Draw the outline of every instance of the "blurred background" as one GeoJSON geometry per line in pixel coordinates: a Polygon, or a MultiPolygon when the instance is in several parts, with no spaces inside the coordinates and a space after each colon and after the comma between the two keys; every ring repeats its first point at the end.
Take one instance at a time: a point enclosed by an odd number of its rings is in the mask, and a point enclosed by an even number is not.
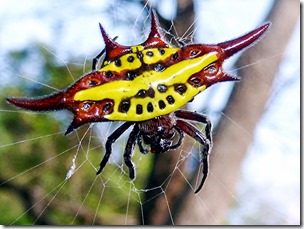
{"type": "Polygon", "coordinates": [[[176,224],[189,225],[299,225],[300,221],[300,22],[299,18],[300,6],[299,1],[271,0],[245,1],[241,0],[165,1],[124,1],[120,0],[106,1],[99,0],[75,1],[1,0],[0,5],[0,88],[0,170],[0,225],[26,225],[39,224],[62,225],[128,225],[133,224],[168,225],[176,224]],[[128,133],[116,143],[109,163],[101,176],[94,175],[104,152],[103,148],[107,136],[122,123],[102,123],[82,127],[71,135],[63,136],[73,116],[65,111],[42,113],[34,113],[15,108],[5,102],[7,96],[31,97],[48,94],[65,88],[91,69],[92,59],[105,47],[98,26],[99,21],[111,37],[118,36],[117,42],[126,45],[134,45],[144,41],[149,31],[150,23],[149,10],[151,6],[158,14],[163,33],[171,43],[218,43],[241,35],[270,20],[273,25],[263,40],[241,55],[236,55],[224,64],[227,71],[241,77],[240,83],[224,83],[210,88],[196,97],[194,101],[187,105],[187,109],[207,114],[214,123],[214,148],[211,155],[210,175],[203,190],[197,196],[193,192],[199,172],[198,153],[200,146],[187,138],[183,146],[174,152],[158,155],[141,155],[136,147],[134,159],[137,169],[137,178],[133,183],[129,180],[121,158],[128,133]]]}

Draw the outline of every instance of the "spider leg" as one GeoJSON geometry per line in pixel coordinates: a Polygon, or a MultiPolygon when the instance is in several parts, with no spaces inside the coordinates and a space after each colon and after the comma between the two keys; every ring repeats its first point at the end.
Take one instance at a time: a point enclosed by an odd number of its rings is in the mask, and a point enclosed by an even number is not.
{"type": "Polygon", "coordinates": [[[131,122],[125,122],[110,135],[107,140],[106,143],[105,147],[106,151],[104,156],[100,164],[100,167],[96,174],[98,175],[99,174],[103,171],[104,168],[107,163],[112,152],[112,144],[134,123],[131,122]]]}
{"type": "MultiPolygon", "coordinates": [[[[169,150],[178,148],[182,143],[184,136],[183,132],[177,127],[175,125],[174,127],[179,136],[177,143],[174,143],[176,144],[170,146],[168,149],[169,150]]],[[[137,137],[137,143],[139,147],[140,152],[144,154],[146,154],[150,151],[143,146],[142,132],[139,132],[138,136],[137,137]]],[[[162,138],[158,138],[158,141],[162,140],[160,139],[162,138]]]]}
{"type": "Polygon", "coordinates": [[[124,159],[125,163],[129,169],[129,176],[132,181],[135,177],[135,172],[134,165],[132,161],[132,156],[134,151],[134,147],[136,142],[137,137],[139,133],[138,127],[139,126],[135,125],[131,132],[127,141],[127,142],[124,154],[124,159]]]}
{"type": "Polygon", "coordinates": [[[177,143],[169,147],[171,148],[168,149],[175,149],[177,148],[182,144],[184,136],[183,132],[176,126],[174,126],[174,127],[179,135],[179,138],[177,143]]]}
{"type": "Polygon", "coordinates": [[[189,123],[186,122],[182,120],[176,120],[176,126],[193,138],[205,147],[203,149],[201,152],[201,162],[203,165],[203,171],[202,169],[203,176],[201,182],[195,192],[196,193],[197,193],[201,190],[208,175],[209,167],[209,152],[211,148],[211,144],[209,140],[195,127],[189,123]]]}
{"type": "Polygon", "coordinates": [[[210,120],[207,116],[197,113],[185,110],[178,110],[174,112],[176,116],[180,118],[198,122],[203,123],[206,125],[205,128],[205,133],[206,137],[210,142],[210,148],[211,148],[213,143],[212,138],[212,124],[210,120]]]}
{"type": "MultiPolygon", "coordinates": [[[[105,47],[94,59],[93,57],[92,66],[92,71],[96,71],[98,67],[98,63],[101,57],[105,52],[105,47]]],[[[113,41],[114,41],[119,37],[117,36],[115,37],[114,37],[113,41]]]]}
{"type": "Polygon", "coordinates": [[[139,134],[137,136],[137,142],[139,149],[141,153],[146,154],[149,152],[143,145],[142,133],[140,131],[139,134]]]}

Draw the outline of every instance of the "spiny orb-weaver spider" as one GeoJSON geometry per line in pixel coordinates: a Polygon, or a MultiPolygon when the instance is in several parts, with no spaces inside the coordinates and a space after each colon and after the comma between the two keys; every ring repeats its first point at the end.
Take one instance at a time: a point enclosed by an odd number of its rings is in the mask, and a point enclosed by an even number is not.
{"type": "Polygon", "coordinates": [[[115,41],[117,37],[111,40],[100,23],[100,30],[105,43],[105,48],[93,61],[92,71],[64,90],[44,97],[34,98],[7,98],[8,102],[16,106],[34,111],[43,111],[67,109],[74,114],[74,118],[67,130],[66,135],[85,123],[112,121],[126,121],[108,137],[105,146],[105,154],[100,164],[97,174],[101,173],[107,163],[112,152],[112,145],[129,127],[133,126],[126,144],[124,155],[124,161],[129,170],[130,179],[135,179],[135,172],[134,165],[131,159],[135,144],[138,144],[140,152],[144,154],[150,152],[159,153],[178,148],[181,144],[185,133],[193,138],[202,145],[201,158],[203,177],[195,193],[200,191],[207,177],[209,169],[209,153],[212,147],[211,123],[206,115],[179,109],[206,88],[218,82],[239,80],[239,79],[224,72],[222,66],[224,60],[259,40],[271,24],[267,23],[256,29],[238,38],[213,45],[197,44],[184,45],[180,47],[173,47],[162,38],[155,13],[151,10],[151,28],[150,33],[146,41],[138,45],[132,46],[122,46],[115,41]],[[204,134],[189,122],[196,122],[205,124],[205,134],[204,134]],[[97,70],[100,61],[101,67],[97,70]],[[103,62],[99,60],[104,56],[103,62]],[[177,134],[177,140],[173,139],[177,134]]]}

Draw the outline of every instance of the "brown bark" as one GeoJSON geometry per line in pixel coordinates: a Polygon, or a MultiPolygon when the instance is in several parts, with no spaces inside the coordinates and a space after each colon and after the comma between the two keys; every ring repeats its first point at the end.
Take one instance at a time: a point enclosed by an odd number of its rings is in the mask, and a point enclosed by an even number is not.
{"type": "MultiPolygon", "coordinates": [[[[215,135],[214,146],[211,155],[210,175],[202,191],[197,196],[190,192],[175,222],[177,224],[189,224],[214,225],[223,224],[229,204],[231,203],[240,172],[240,168],[248,147],[252,141],[252,138],[256,125],[263,114],[268,99],[271,94],[272,83],[278,70],[282,56],[263,61],[240,70],[237,75],[242,77],[241,83],[236,84],[228,103],[215,135]]],[[[262,41],[258,44],[244,53],[237,63],[238,66],[245,66],[268,57],[283,53],[286,47],[295,25],[298,19],[300,7],[299,1],[295,0],[276,0],[268,18],[272,23],[272,27],[270,31],[262,41]]]]}

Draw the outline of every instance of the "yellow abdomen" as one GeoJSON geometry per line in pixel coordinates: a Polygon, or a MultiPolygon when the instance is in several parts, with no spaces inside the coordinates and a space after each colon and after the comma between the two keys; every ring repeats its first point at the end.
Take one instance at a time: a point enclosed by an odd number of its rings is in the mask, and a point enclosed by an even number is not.
{"type": "Polygon", "coordinates": [[[167,67],[161,66],[161,61],[175,54],[180,49],[174,48],[167,48],[160,50],[156,48],[148,49],[141,51],[140,46],[136,48],[136,52],[124,55],[119,59],[120,66],[112,62],[103,67],[98,71],[114,71],[118,72],[132,69],[135,71],[144,65],[147,70],[143,71],[132,80],[119,80],[108,82],[104,84],[77,92],[74,97],[74,101],[100,101],[106,99],[112,99],[114,102],[113,112],[104,116],[108,120],[139,121],[149,120],[155,117],[168,114],[180,108],[206,87],[205,85],[199,87],[195,87],[187,82],[191,76],[201,71],[204,67],[217,60],[217,56],[213,53],[209,53],[199,57],[180,61],[167,67]],[[141,53],[141,58],[137,58],[139,50],[141,53]],[[148,67],[153,65],[152,70],[148,67]],[[132,58],[132,64],[129,63],[132,58]]]}

